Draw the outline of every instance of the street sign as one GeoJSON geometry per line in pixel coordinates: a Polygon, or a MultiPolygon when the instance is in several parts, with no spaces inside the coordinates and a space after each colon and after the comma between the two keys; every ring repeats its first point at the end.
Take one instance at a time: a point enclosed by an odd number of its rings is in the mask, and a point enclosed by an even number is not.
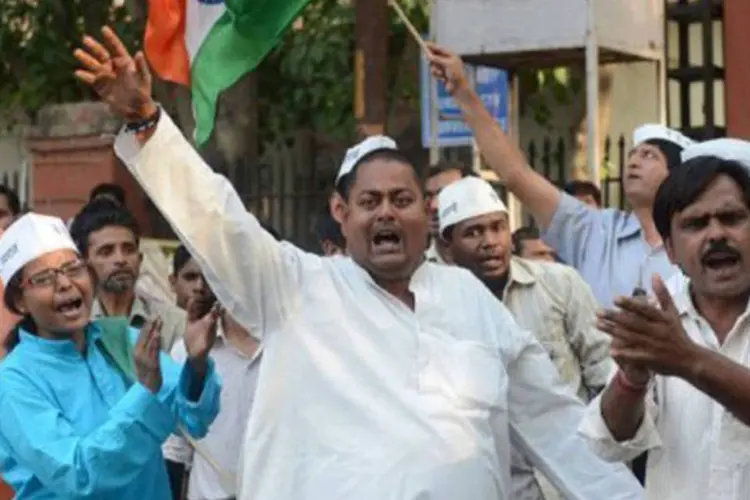
{"type": "MultiPolygon", "coordinates": [[[[509,98],[509,79],[506,71],[488,67],[476,67],[475,89],[489,111],[507,133],[509,98]]],[[[442,147],[467,146],[472,144],[472,133],[463,121],[461,116],[460,109],[441,82],[437,82],[438,122],[437,146],[442,147]]],[[[426,58],[422,54],[421,61],[421,114],[422,144],[424,148],[431,148],[431,112],[433,108],[430,104],[430,82],[432,78],[426,58]]],[[[467,64],[466,68],[468,75],[474,70],[467,64]]]]}

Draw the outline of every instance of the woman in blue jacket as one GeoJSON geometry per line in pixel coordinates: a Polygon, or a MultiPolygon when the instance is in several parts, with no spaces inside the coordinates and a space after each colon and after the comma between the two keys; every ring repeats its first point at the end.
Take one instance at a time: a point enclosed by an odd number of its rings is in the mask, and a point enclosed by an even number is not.
{"type": "Polygon", "coordinates": [[[0,473],[16,492],[16,499],[108,499],[161,500],[172,498],[160,445],[177,427],[197,438],[203,437],[218,411],[220,385],[208,355],[215,336],[216,310],[192,322],[184,335],[190,359],[180,367],[160,352],[160,320],[151,321],[138,333],[120,319],[89,321],[94,288],[88,271],[61,219],[29,213],[15,222],[0,238],[0,278],[5,286],[5,304],[24,318],[10,340],[11,351],[0,365],[0,473]]]}

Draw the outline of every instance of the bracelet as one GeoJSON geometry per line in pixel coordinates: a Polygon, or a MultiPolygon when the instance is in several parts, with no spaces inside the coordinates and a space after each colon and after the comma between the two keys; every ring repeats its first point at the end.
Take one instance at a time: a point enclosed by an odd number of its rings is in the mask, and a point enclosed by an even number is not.
{"type": "Polygon", "coordinates": [[[615,383],[622,389],[626,392],[637,394],[642,394],[646,392],[649,384],[647,383],[643,385],[637,385],[630,381],[627,377],[623,371],[619,370],[618,371],[615,377],[615,383]]]}
{"type": "Polygon", "coordinates": [[[161,107],[157,106],[155,111],[152,115],[141,121],[126,123],[125,130],[129,132],[138,134],[149,130],[153,128],[158,124],[161,114],[161,107]]]}

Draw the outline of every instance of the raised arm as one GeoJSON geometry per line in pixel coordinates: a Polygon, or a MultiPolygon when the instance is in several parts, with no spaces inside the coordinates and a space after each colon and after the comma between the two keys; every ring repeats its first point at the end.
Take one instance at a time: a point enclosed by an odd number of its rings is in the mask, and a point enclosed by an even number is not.
{"type": "Polygon", "coordinates": [[[133,59],[114,33],[106,27],[103,31],[104,45],[87,36],[84,41],[86,51],[79,49],[74,53],[85,69],[75,72],[78,78],[91,85],[104,101],[130,124],[139,124],[138,131],[123,131],[116,137],[115,150],[198,263],[217,298],[242,325],[250,329],[273,330],[282,324],[296,302],[301,252],[289,244],[280,244],[262,228],[254,216],[248,213],[234,188],[224,177],[213,172],[188,142],[166,113],[159,113],[151,97],[151,79],[143,53],[138,53],[133,59]]]}
{"type": "Polygon", "coordinates": [[[561,195],[560,190],[549,181],[530,167],[524,155],[514,143],[501,129],[489,113],[479,97],[468,82],[461,59],[447,50],[434,44],[430,44],[431,53],[430,60],[434,76],[443,81],[461,109],[464,119],[473,132],[478,145],[486,162],[498,175],[507,188],[512,192],[531,213],[540,225],[544,228],[548,227],[557,209],[561,195]]]}

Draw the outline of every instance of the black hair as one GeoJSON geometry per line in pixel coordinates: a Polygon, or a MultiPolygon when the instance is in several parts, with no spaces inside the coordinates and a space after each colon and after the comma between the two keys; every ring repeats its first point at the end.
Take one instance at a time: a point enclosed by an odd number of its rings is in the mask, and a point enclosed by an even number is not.
{"type": "Polygon", "coordinates": [[[125,205],[126,199],[126,194],[124,188],[116,184],[110,183],[100,183],[91,190],[89,197],[89,201],[92,201],[98,197],[103,196],[110,196],[117,200],[121,205],[125,205]]]}
{"type": "Polygon", "coordinates": [[[130,211],[122,206],[117,205],[107,200],[94,200],[82,208],[80,212],[75,216],[70,229],[70,233],[79,250],[84,257],[88,256],[89,239],[91,234],[107,227],[122,227],[131,231],[137,243],[140,241],[141,236],[137,221],[130,211]]]}
{"type": "Polygon", "coordinates": [[[665,156],[668,170],[670,170],[681,165],[681,153],[683,149],[682,147],[670,141],[659,139],[650,139],[645,141],[648,144],[650,144],[658,148],[665,156]]]}
{"type": "Polygon", "coordinates": [[[426,178],[430,178],[445,172],[454,171],[454,170],[460,172],[461,178],[470,177],[477,177],[476,173],[471,166],[463,162],[443,160],[439,160],[438,162],[428,167],[426,175],[426,178]]]}
{"type": "Polygon", "coordinates": [[[340,225],[333,217],[330,211],[330,207],[327,203],[323,210],[318,214],[316,228],[317,237],[319,242],[328,241],[332,242],[333,244],[342,249],[346,247],[346,243],[340,225]]]}
{"type": "Polygon", "coordinates": [[[750,174],[745,166],[735,161],[729,161],[711,156],[702,156],[691,159],[678,168],[670,170],[668,175],[656,192],[652,213],[656,228],[664,241],[668,240],[671,235],[671,222],[673,217],[695,202],[716,179],[722,175],[729,176],[741,188],[746,206],[750,207],[750,174]]]}
{"type": "Polygon", "coordinates": [[[172,273],[175,277],[189,261],[192,257],[184,244],[180,244],[175,251],[173,255],[172,264],[172,273]]]}
{"type": "Polygon", "coordinates": [[[524,226],[513,232],[512,237],[513,253],[516,255],[520,255],[522,251],[524,241],[540,239],[541,237],[538,228],[530,226],[524,226]]]}
{"type": "Polygon", "coordinates": [[[16,216],[20,214],[21,210],[21,206],[19,197],[15,190],[4,184],[0,184],[0,194],[6,197],[11,215],[16,216]]]}
{"type": "Polygon", "coordinates": [[[601,191],[593,182],[581,180],[575,180],[567,183],[564,188],[564,192],[572,196],[583,196],[590,195],[600,207],[602,203],[602,196],[601,191]]]}
{"type": "Polygon", "coordinates": [[[389,149],[378,149],[363,156],[354,166],[351,171],[344,175],[336,182],[335,189],[338,194],[346,200],[348,200],[351,189],[355,182],[357,173],[361,165],[377,159],[381,160],[399,162],[410,166],[418,179],[418,175],[412,163],[408,160],[404,154],[397,150],[389,149]]]}
{"type": "Polygon", "coordinates": [[[10,279],[4,289],[3,301],[6,308],[13,313],[23,317],[10,330],[3,342],[3,346],[8,354],[17,346],[20,341],[19,329],[23,327],[26,331],[36,331],[33,320],[29,315],[24,315],[17,307],[17,303],[21,296],[22,290],[21,284],[22,280],[22,270],[18,270],[10,279]]]}
{"type": "MultiPolygon", "coordinates": [[[[187,248],[184,244],[180,244],[174,252],[172,260],[172,273],[175,277],[189,261],[192,257],[192,256],[187,248]]],[[[279,234],[274,228],[267,224],[259,221],[259,223],[263,229],[274,237],[278,241],[282,240],[279,234]]]]}

